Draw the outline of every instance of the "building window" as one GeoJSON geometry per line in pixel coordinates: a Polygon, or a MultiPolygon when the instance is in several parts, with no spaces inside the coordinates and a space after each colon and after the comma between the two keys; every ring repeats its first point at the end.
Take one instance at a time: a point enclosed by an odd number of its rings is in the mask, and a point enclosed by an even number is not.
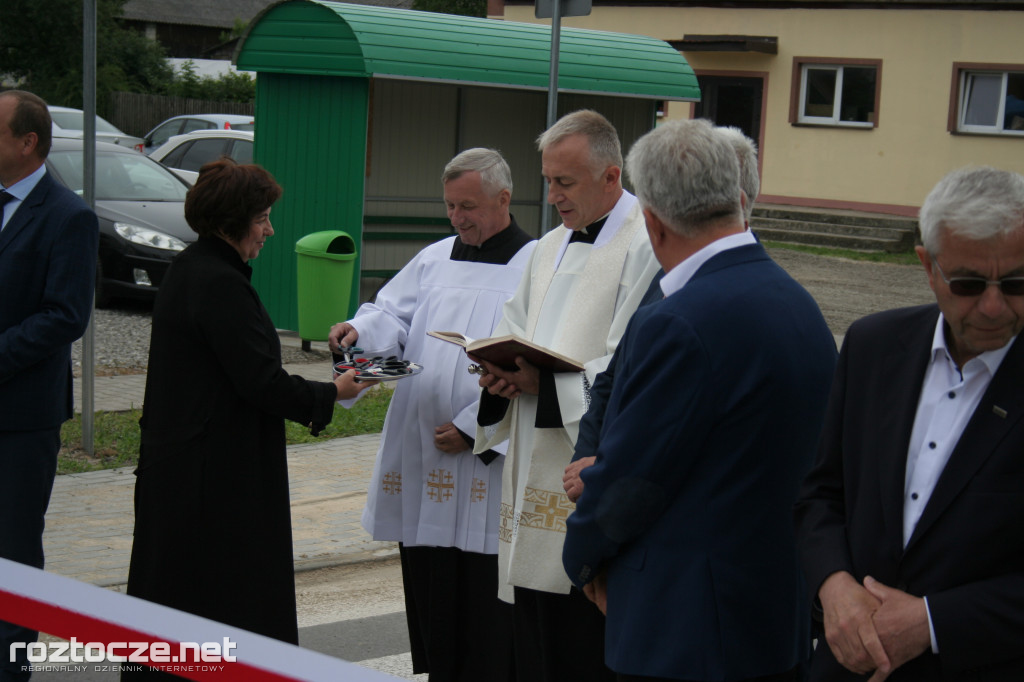
{"type": "Polygon", "coordinates": [[[1018,70],[987,68],[956,68],[957,99],[956,131],[966,133],[1024,136],[1024,66],[1018,66],[1018,70]]]}
{"type": "Polygon", "coordinates": [[[878,100],[881,62],[877,60],[838,60],[797,58],[794,62],[794,100],[791,109],[791,122],[806,125],[815,125],[872,128],[877,126],[878,100]]]}

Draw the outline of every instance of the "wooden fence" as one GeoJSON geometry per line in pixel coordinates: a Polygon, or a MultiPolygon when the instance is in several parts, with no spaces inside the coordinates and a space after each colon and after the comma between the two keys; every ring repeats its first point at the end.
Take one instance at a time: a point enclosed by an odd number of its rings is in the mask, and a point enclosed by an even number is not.
{"type": "Polygon", "coordinates": [[[114,92],[111,97],[111,114],[108,118],[112,124],[128,134],[142,137],[162,121],[177,115],[208,113],[254,115],[254,103],[220,102],[184,98],[121,92],[114,92]]]}

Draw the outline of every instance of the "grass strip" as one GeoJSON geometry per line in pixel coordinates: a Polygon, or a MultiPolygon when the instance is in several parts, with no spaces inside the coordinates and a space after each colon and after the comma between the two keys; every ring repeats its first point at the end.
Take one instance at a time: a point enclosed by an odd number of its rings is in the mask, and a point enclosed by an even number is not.
{"type": "MultiPolygon", "coordinates": [[[[119,412],[96,412],[94,424],[94,455],[91,456],[82,449],[81,415],[77,414],[61,427],[61,448],[58,458],[57,474],[77,473],[137,465],[139,453],[140,435],[138,421],[141,416],[141,409],[119,412]]],[[[352,409],[336,408],[331,422],[318,437],[311,436],[307,427],[286,420],[286,441],[288,445],[314,442],[381,431],[393,391],[390,387],[382,385],[369,391],[352,409]]]]}

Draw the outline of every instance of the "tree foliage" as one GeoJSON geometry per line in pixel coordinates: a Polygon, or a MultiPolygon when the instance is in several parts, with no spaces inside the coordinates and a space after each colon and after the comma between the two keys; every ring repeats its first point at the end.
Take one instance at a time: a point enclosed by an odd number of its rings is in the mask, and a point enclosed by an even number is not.
{"type": "Polygon", "coordinates": [[[412,9],[416,10],[477,17],[486,17],[487,5],[487,0],[414,0],[412,9]]]}
{"type": "Polygon", "coordinates": [[[199,78],[191,61],[187,61],[182,64],[180,71],[176,76],[169,88],[167,94],[179,97],[213,101],[234,102],[252,102],[255,97],[255,80],[246,73],[227,73],[215,78],[209,77],[199,78]]]}
{"type": "MultiPolygon", "coordinates": [[[[83,0],[1,0],[0,5],[0,73],[23,89],[30,90],[55,105],[81,107],[83,100],[83,0]]],[[[135,31],[123,28],[118,23],[125,0],[97,0],[97,111],[104,116],[112,91],[162,93],[169,88],[173,79],[173,71],[166,61],[162,47],[135,31]]]]}

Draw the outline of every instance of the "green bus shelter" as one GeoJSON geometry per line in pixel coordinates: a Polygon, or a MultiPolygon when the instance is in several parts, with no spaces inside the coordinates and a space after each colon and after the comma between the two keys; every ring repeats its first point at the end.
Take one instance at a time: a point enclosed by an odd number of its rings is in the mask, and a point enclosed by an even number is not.
{"type": "MultiPolygon", "coordinates": [[[[233,58],[239,69],[257,72],[255,157],[286,189],[272,216],[275,233],[254,265],[254,283],[278,328],[297,329],[297,311],[295,242],[304,235],[323,230],[343,230],[353,238],[358,254],[349,311],[338,311],[337,320],[343,319],[426,244],[452,234],[443,206],[440,177],[444,164],[462,149],[480,146],[500,149],[514,171],[513,213],[526,231],[538,234],[544,205],[536,138],[545,128],[550,59],[550,28],[546,26],[318,0],[285,0],[265,8],[250,24],[233,58]]],[[[699,100],[696,76],[680,53],[663,41],[643,36],[565,28],[561,29],[558,115],[581,108],[596,108],[617,126],[625,148],[655,125],[660,102],[699,100]]]]}

